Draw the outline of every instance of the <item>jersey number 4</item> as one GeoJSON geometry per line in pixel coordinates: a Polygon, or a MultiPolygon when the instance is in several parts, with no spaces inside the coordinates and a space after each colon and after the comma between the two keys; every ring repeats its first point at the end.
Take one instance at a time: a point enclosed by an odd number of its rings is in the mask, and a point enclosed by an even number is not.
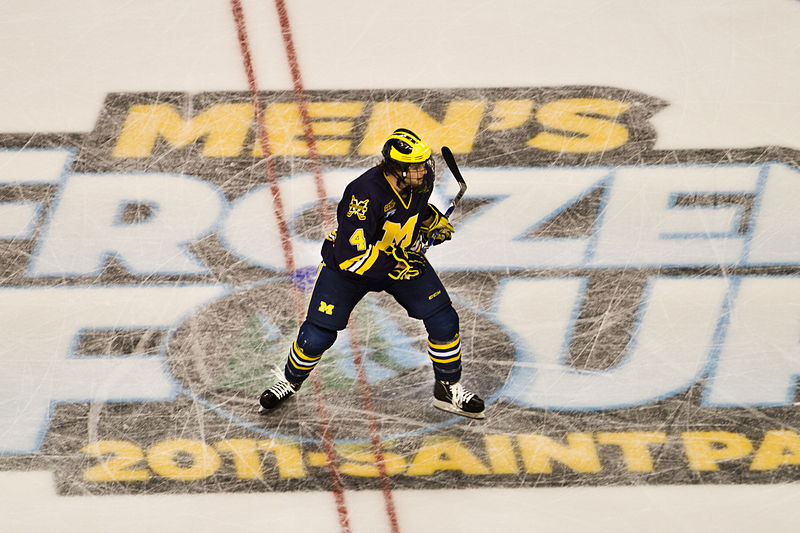
{"type": "MultiPolygon", "coordinates": [[[[395,222],[385,221],[383,226],[384,234],[382,240],[376,245],[381,249],[386,249],[393,244],[398,245],[403,248],[408,247],[411,243],[418,215],[415,215],[408,219],[404,225],[395,222]]],[[[359,251],[365,251],[368,246],[362,227],[354,231],[349,239],[349,243],[359,251]]]]}
{"type": "Polygon", "coordinates": [[[349,240],[349,243],[355,247],[360,251],[363,251],[367,249],[367,245],[363,230],[360,228],[355,230],[349,240]]]}

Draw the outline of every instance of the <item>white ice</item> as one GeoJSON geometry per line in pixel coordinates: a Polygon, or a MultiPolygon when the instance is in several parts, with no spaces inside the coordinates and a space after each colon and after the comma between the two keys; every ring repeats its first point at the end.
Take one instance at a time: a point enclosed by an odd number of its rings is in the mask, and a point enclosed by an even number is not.
{"type": "MultiPolygon", "coordinates": [[[[651,122],[657,131],[656,149],[745,148],[771,145],[800,150],[800,2],[793,0],[675,0],[668,2],[632,0],[537,0],[340,1],[290,0],[288,9],[305,89],[536,87],[575,85],[629,88],[670,102],[651,122]]],[[[127,91],[248,91],[229,0],[192,0],[117,2],[86,0],[82,2],[6,0],[0,30],[0,133],[91,132],[107,93],[127,91]]],[[[796,531],[800,515],[800,488],[793,484],[738,486],[653,486],[588,488],[395,491],[400,528],[404,532],[440,531],[633,532],[703,532],[796,531]]],[[[331,493],[295,493],[82,497],[58,497],[49,472],[0,472],[0,523],[4,531],[131,531],[149,528],[161,531],[339,531],[331,493]]],[[[246,0],[244,6],[259,89],[292,91],[292,83],[273,1],[246,0]]],[[[353,531],[366,533],[388,531],[380,492],[347,492],[353,531]]],[[[24,204],[0,215],[23,235],[34,213],[24,204]]],[[[33,182],[54,169],[27,169],[33,182]]],[[[0,157],[0,177],[6,165],[23,165],[0,157]]]]}

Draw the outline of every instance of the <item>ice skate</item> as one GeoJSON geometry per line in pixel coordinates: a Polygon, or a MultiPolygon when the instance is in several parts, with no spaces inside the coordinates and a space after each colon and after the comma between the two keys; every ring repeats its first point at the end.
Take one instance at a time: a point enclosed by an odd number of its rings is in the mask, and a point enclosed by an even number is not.
{"type": "Polygon", "coordinates": [[[433,404],[436,408],[462,416],[479,419],[484,419],[484,403],[482,399],[473,393],[465,390],[459,382],[454,383],[436,380],[434,387],[434,397],[433,404]]]}
{"type": "Polygon", "coordinates": [[[271,387],[263,392],[260,397],[259,402],[260,406],[259,413],[265,413],[275,408],[300,389],[302,383],[290,383],[282,374],[278,374],[279,380],[271,387]]]}

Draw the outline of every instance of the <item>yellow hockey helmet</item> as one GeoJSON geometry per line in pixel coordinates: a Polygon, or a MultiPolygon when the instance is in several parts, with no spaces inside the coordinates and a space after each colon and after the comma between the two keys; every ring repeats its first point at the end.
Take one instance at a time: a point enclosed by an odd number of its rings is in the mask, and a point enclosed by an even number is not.
{"type": "Polygon", "coordinates": [[[410,164],[417,164],[426,162],[431,157],[432,151],[430,147],[417,135],[410,130],[402,128],[398,128],[390,135],[385,142],[382,150],[382,154],[385,160],[395,162],[407,167],[410,164]]]}
{"type": "Polygon", "coordinates": [[[412,131],[404,128],[398,128],[388,137],[383,146],[382,152],[385,168],[399,176],[401,181],[405,179],[410,165],[419,164],[425,164],[427,170],[423,186],[424,189],[429,189],[433,186],[434,170],[434,164],[431,147],[412,131]]]}

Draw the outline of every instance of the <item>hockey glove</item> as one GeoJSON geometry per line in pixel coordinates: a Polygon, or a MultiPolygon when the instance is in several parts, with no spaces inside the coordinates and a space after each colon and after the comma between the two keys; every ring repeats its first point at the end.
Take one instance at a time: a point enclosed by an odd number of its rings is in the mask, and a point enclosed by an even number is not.
{"type": "Polygon", "coordinates": [[[433,214],[433,218],[429,225],[420,227],[420,234],[426,244],[432,238],[432,245],[437,245],[451,239],[454,229],[446,216],[442,213],[432,204],[428,204],[433,214]]]}
{"type": "Polygon", "coordinates": [[[423,273],[427,265],[425,258],[420,252],[405,250],[398,246],[392,246],[386,250],[398,263],[398,266],[388,274],[390,278],[397,280],[402,280],[415,278],[423,273]]]}

